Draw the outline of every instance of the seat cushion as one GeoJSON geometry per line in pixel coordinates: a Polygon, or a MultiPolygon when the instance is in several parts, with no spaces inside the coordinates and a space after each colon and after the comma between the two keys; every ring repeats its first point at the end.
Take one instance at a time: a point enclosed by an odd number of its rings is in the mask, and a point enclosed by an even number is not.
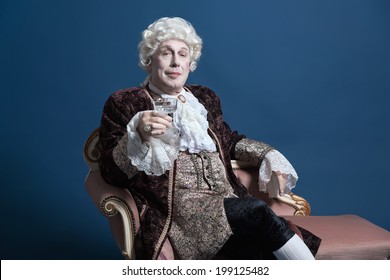
{"type": "Polygon", "coordinates": [[[371,260],[390,259],[390,232],[374,224],[363,218],[356,215],[348,215],[330,216],[285,216],[286,219],[310,231],[322,239],[320,247],[315,259],[324,260],[371,260]]]}

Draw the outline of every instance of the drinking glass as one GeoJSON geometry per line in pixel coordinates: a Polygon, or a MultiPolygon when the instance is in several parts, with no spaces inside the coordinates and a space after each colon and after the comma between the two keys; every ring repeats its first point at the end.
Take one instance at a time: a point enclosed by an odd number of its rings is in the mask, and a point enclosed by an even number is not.
{"type": "MultiPolygon", "coordinates": [[[[168,115],[173,118],[173,113],[176,111],[177,107],[177,98],[171,98],[167,97],[169,98],[161,98],[157,100],[154,100],[153,104],[154,108],[155,111],[163,113],[168,115]]],[[[175,127],[171,127],[173,128],[167,128],[163,137],[164,139],[165,137],[167,141],[169,138],[178,138],[179,134],[179,129],[175,127]]]]}
{"type": "Polygon", "coordinates": [[[166,114],[171,115],[169,116],[173,117],[173,113],[176,111],[177,107],[177,98],[161,98],[159,99],[154,101],[154,110],[166,114]]]}

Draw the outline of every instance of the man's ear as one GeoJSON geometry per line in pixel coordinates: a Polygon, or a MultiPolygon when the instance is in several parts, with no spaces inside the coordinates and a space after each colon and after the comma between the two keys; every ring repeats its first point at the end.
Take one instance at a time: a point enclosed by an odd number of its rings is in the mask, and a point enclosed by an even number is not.
{"type": "Polygon", "coordinates": [[[150,74],[152,70],[152,65],[151,67],[152,63],[152,59],[153,58],[149,57],[143,67],[146,72],[148,72],[148,74],[150,74]]]}
{"type": "Polygon", "coordinates": [[[191,62],[189,67],[191,72],[194,72],[197,66],[197,63],[194,61],[191,62]]]}

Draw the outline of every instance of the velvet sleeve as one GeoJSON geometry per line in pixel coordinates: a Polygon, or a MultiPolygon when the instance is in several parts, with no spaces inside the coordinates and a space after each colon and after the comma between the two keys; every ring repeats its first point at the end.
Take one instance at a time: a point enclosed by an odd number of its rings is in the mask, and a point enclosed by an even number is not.
{"type": "MultiPolygon", "coordinates": [[[[126,154],[127,136],[127,125],[132,118],[137,112],[151,109],[151,104],[149,98],[138,88],[133,88],[116,92],[109,97],[104,106],[101,120],[99,138],[101,150],[101,154],[100,169],[102,177],[109,183],[118,186],[125,186],[130,179],[129,172],[124,171],[123,168],[124,164],[120,164],[117,162],[127,162],[126,164],[129,165],[126,154]]],[[[128,171],[132,168],[133,172],[137,172],[136,167],[128,166],[128,171]]]]}
{"type": "Polygon", "coordinates": [[[237,144],[234,151],[236,159],[249,162],[250,163],[256,166],[260,166],[267,153],[274,149],[273,148],[273,147],[263,142],[254,140],[252,139],[247,138],[240,140],[237,144]]]}

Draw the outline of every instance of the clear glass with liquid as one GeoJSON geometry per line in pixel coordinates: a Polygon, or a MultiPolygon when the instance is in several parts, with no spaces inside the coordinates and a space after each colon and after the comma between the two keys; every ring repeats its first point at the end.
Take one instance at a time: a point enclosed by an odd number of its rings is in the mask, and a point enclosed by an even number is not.
{"type": "MultiPolygon", "coordinates": [[[[173,97],[171,98],[161,98],[153,102],[154,110],[154,111],[163,113],[168,115],[173,118],[173,113],[176,112],[178,99],[173,97]]],[[[179,129],[175,127],[171,127],[173,128],[167,128],[163,136],[159,137],[167,141],[171,142],[172,141],[177,141],[179,137],[179,129]]]]}
{"type": "Polygon", "coordinates": [[[177,108],[177,99],[175,98],[161,98],[159,99],[154,101],[154,110],[162,113],[170,115],[172,117],[177,108]]]}

